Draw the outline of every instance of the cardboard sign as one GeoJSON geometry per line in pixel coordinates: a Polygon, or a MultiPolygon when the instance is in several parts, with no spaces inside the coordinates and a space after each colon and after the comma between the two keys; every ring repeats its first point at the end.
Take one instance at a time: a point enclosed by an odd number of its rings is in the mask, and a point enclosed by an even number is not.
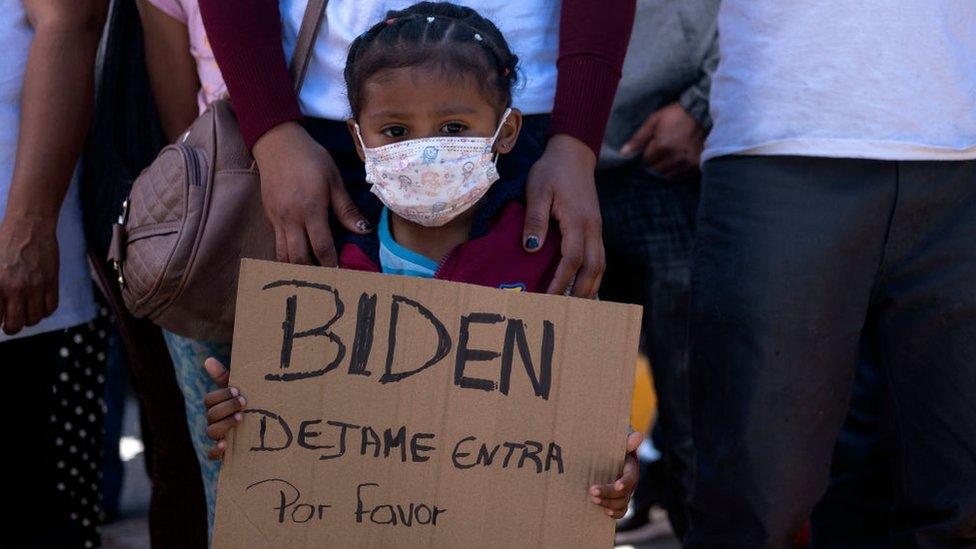
{"type": "Polygon", "coordinates": [[[247,414],[229,439],[219,483],[214,545],[221,547],[612,547],[613,521],[588,499],[588,486],[615,480],[622,469],[639,332],[640,307],[479,287],[458,283],[244,260],[240,278],[230,380],[247,398],[247,414]]]}

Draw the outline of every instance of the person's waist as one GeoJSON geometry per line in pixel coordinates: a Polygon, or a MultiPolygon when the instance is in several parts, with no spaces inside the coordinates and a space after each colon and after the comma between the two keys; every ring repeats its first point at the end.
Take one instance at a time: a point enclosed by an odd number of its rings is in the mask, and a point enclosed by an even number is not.
{"type": "Polygon", "coordinates": [[[732,155],[781,156],[799,156],[837,158],[851,158],[900,161],[945,160],[976,160],[976,134],[970,140],[955,145],[936,142],[874,138],[868,136],[856,138],[802,137],[788,137],[759,141],[720,139],[709,138],[702,155],[702,163],[716,157],[732,155]]]}

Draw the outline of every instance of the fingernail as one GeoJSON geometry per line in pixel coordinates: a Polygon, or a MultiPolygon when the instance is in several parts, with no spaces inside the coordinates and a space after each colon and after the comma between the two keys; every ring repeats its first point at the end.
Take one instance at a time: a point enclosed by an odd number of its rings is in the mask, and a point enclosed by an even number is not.
{"type": "Polygon", "coordinates": [[[233,397],[237,397],[239,394],[239,390],[235,388],[231,388],[230,391],[233,397]]]}
{"type": "Polygon", "coordinates": [[[369,222],[364,219],[360,219],[356,224],[356,226],[360,231],[364,232],[368,232],[371,230],[371,226],[369,222]]]}
{"type": "Polygon", "coordinates": [[[235,413],[234,416],[235,420],[239,422],[240,421],[241,421],[243,416],[242,415],[241,413],[235,413]]]}
{"type": "Polygon", "coordinates": [[[601,499],[597,497],[591,497],[591,501],[595,504],[599,505],[601,503],[601,499]]]}
{"type": "Polygon", "coordinates": [[[221,440],[217,442],[217,447],[221,449],[223,449],[227,446],[226,445],[225,441],[221,440]]]}
{"type": "Polygon", "coordinates": [[[622,482],[618,481],[614,486],[615,490],[620,491],[624,489],[624,486],[622,482]]]}
{"type": "Polygon", "coordinates": [[[239,403],[243,406],[247,405],[246,404],[246,401],[244,397],[242,396],[238,398],[239,403]]]}
{"type": "Polygon", "coordinates": [[[591,495],[593,496],[597,496],[599,495],[599,491],[598,488],[594,487],[591,487],[590,492],[591,495]]]}
{"type": "Polygon", "coordinates": [[[525,244],[526,249],[531,250],[537,249],[539,246],[539,239],[536,235],[532,235],[525,239],[525,244]]]}
{"type": "Polygon", "coordinates": [[[613,511],[608,509],[605,512],[608,517],[612,517],[613,515],[613,511]]]}
{"type": "Polygon", "coordinates": [[[629,144],[625,144],[619,151],[621,155],[628,155],[632,152],[633,148],[629,144]]]}

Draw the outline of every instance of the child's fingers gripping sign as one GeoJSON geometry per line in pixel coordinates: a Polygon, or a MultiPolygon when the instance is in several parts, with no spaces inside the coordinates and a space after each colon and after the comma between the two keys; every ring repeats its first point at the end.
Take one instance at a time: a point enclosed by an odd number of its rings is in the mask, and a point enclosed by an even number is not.
{"type": "Polygon", "coordinates": [[[243,417],[242,411],[246,408],[246,400],[236,387],[227,387],[229,375],[228,370],[220,362],[213,358],[208,358],[205,362],[204,366],[210,376],[220,388],[210,392],[204,397],[204,403],[207,408],[207,436],[217,442],[209,451],[209,458],[215,460],[221,458],[226,447],[225,438],[228,432],[242,421],[243,417]]]}
{"type": "Polygon", "coordinates": [[[617,519],[622,518],[626,512],[629,501],[637,484],[639,467],[636,455],[636,450],[643,440],[643,434],[633,431],[627,437],[627,453],[621,476],[611,484],[591,486],[589,492],[592,502],[605,508],[607,516],[617,519]]]}

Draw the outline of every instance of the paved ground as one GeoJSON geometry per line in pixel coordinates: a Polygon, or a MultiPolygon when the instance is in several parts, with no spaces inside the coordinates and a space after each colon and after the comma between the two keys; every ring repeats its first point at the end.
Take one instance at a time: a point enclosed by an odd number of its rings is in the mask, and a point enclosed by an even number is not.
{"type": "MultiPolygon", "coordinates": [[[[125,463],[125,475],[119,520],[107,525],[103,529],[103,548],[108,549],[145,549],[150,548],[146,515],[149,503],[150,488],[141,452],[125,463]]],[[[618,546],[619,549],[675,549],[680,547],[676,540],[672,537],[665,526],[653,534],[654,538],[629,545],[618,546]]],[[[139,438],[138,420],[136,418],[137,408],[133,402],[127,406],[123,436],[139,438]]]]}

